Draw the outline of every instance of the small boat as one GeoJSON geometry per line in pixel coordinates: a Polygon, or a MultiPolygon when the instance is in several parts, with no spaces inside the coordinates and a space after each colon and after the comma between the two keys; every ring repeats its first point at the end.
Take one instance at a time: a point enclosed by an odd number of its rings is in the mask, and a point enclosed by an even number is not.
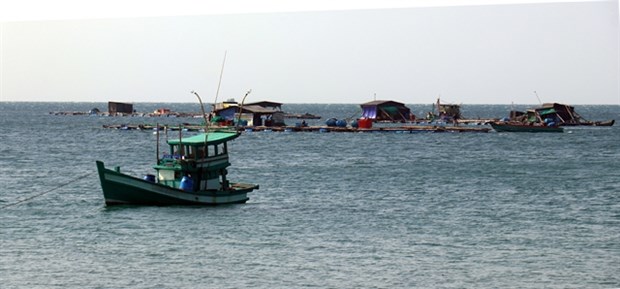
{"type": "Polygon", "coordinates": [[[249,199],[246,195],[260,186],[252,184],[232,183],[227,178],[227,169],[230,165],[228,151],[228,142],[238,137],[239,133],[235,131],[215,131],[188,137],[168,140],[169,152],[159,156],[159,139],[157,149],[157,162],[154,168],[157,175],[146,175],[143,179],[121,173],[118,166],[114,170],[106,168],[103,162],[96,161],[99,176],[105,200],[106,206],[125,204],[152,205],[214,205],[238,203],[245,203],[249,199]]]}
{"type": "Polygon", "coordinates": [[[532,124],[519,123],[507,122],[490,122],[490,124],[495,131],[500,132],[563,132],[563,128],[555,125],[543,125],[538,123],[532,124]]]}
{"type": "Polygon", "coordinates": [[[601,121],[583,121],[576,123],[571,123],[567,122],[560,124],[563,126],[602,126],[600,127],[607,126],[613,126],[615,122],[615,120],[611,119],[613,120],[601,121]]]}

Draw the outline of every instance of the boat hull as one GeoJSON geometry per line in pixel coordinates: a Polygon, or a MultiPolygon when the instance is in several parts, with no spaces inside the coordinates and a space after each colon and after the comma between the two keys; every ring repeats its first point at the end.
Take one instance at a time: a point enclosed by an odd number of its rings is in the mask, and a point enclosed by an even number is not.
{"type": "Polygon", "coordinates": [[[106,206],[129,204],[144,205],[156,205],[160,206],[171,205],[190,205],[209,206],[226,204],[245,203],[248,199],[247,194],[255,189],[258,189],[258,185],[246,184],[231,184],[231,189],[223,191],[216,190],[204,191],[190,192],[155,183],[121,173],[118,171],[105,168],[103,162],[97,161],[97,166],[106,206]]]}
{"type": "Polygon", "coordinates": [[[490,123],[493,129],[498,132],[563,132],[563,128],[561,127],[542,126],[526,125],[512,124],[508,124],[490,123]]]}
{"type": "Polygon", "coordinates": [[[586,122],[568,123],[566,122],[559,125],[563,126],[609,126],[613,126],[615,122],[615,120],[608,120],[606,121],[590,121],[586,122]]]}

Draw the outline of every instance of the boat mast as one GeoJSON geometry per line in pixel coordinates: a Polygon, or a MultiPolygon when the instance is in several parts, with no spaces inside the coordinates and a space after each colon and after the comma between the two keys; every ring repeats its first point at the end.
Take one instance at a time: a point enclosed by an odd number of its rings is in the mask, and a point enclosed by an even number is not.
{"type": "Polygon", "coordinates": [[[227,52],[226,50],[225,52],[221,68],[219,80],[217,88],[215,97],[214,104],[215,106],[217,103],[217,99],[219,94],[222,78],[225,64],[227,52]]]}

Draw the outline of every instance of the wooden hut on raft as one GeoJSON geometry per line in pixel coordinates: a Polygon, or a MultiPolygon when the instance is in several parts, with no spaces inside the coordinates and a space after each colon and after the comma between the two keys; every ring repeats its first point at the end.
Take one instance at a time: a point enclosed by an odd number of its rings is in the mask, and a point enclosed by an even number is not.
{"type": "Polygon", "coordinates": [[[239,118],[242,126],[284,126],[284,113],[281,109],[282,104],[276,102],[264,101],[246,104],[242,106],[235,102],[228,100],[225,105],[216,105],[214,113],[218,121],[222,121],[231,124],[236,122],[239,118]]]}
{"type": "Polygon", "coordinates": [[[134,113],[133,104],[129,103],[125,103],[109,101],[108,104],[108,111],[110,115],[123,114],[130,114],[134,113]]]}
{"type": "Polygon", "coordinates": [[[373,101],[361,104],[362,112],[362,117],[368,119],[375,121],[405,122],[411,120],[413,115],[411,113],[410,109],[408,108],[402,103],[394,101],[379,100],[377,101],[373,101]]]}

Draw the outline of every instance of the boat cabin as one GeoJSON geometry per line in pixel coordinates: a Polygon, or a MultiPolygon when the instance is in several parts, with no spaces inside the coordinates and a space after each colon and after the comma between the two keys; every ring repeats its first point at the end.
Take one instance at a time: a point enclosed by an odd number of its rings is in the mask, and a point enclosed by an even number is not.
{"type": "Polygon", "coordinates": [[[157,172],[157,182],[161,184],[173,187],[179,187],[184,178],[191,178],[191,186],[189,190],[194,191],[217,190],[225,190],[229,189],[229,183],[226,177],[227,173],[227,167],[230,166],[227,142],[240,136],[237,132],[211,132],[207,134],[202,134],[186,138],[176,139],[172,139],[168,141],[169,149],[158,161],[154,168],[157,172]]]}
{"type": "Polygon", "coordinates": [[[437,117],[446,121],[452,121],[463,118],[461,113],[460,106],[461,105],[453,104],[448,104],[440,103],[440,99],[438,98],[436,103],[437,109],[437,117]]]}

